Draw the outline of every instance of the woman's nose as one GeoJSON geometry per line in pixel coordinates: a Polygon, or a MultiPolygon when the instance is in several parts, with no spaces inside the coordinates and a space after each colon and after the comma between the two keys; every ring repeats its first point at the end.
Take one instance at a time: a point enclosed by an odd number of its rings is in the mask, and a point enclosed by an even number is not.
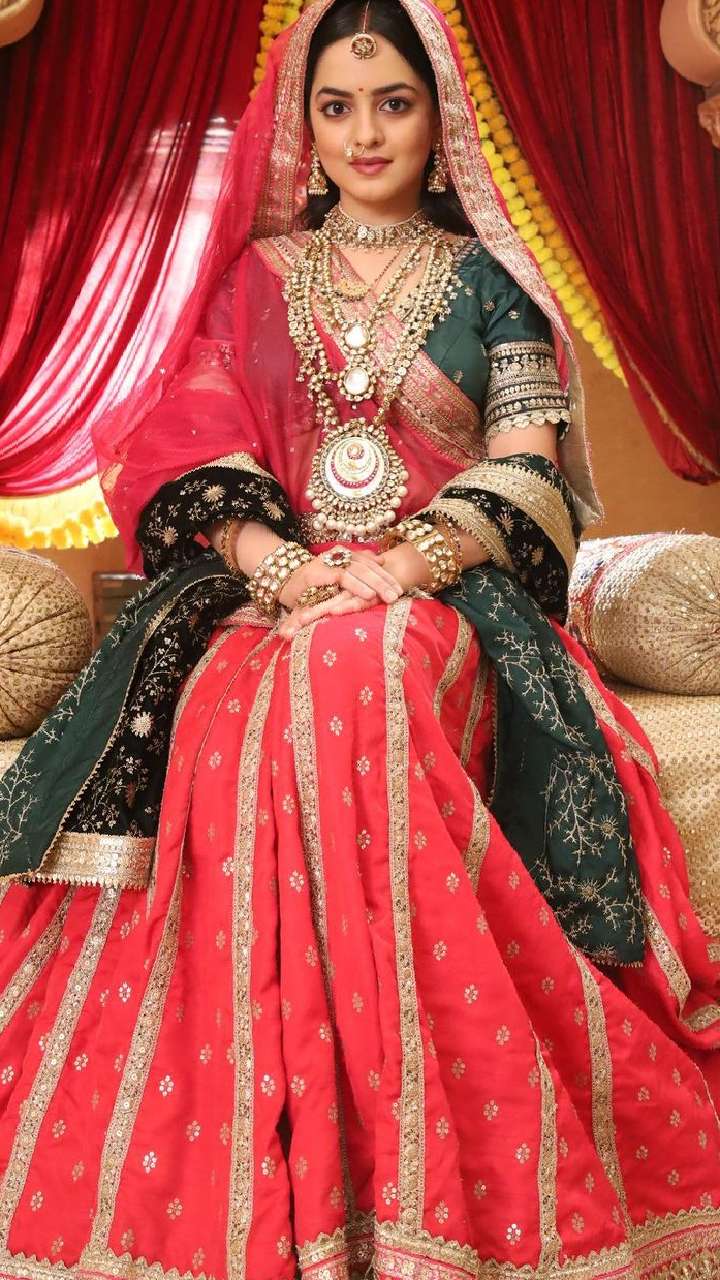
{"type": "Polygon", "coordinates": [[[359,144],[364,144],[367,149],[378,146],[382,140],[382,133],[376,113],[370,103],[356,111],[354,123],[355,127],[355,141],[359,144]]]}

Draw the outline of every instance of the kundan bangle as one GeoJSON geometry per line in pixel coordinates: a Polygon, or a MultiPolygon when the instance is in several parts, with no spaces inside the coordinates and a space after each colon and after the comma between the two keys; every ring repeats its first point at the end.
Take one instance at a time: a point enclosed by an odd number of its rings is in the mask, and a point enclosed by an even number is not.
{"type": "Polygon", "coordinates": [[[248,586],[251,599],[259,611],[268,616],[275,616],[279,607],[279,596],[286,581],[295,570],[314,557],[297,542],[283,542],[264,558],[250,577],[248,586]]]}
{"type": "Polygon", "coordinates": [[[458,570],[458,578],[462,572],[463,562],[463,554],[459,531],[451,522],[435,522],[434,528],[445,537],[457,562],[458,570]]]}
{"type": "Polygon", "coordinates": [[[401,541],[410,542],[421,552],[427,561],[431,576],[429,589],[433,594],[458,581],[462,570],[462,558],[459,539],[453,541],[446,531],[425,520],[413,517],[400,522],[386,534],[385,545],[389,548],[401,541]]]}

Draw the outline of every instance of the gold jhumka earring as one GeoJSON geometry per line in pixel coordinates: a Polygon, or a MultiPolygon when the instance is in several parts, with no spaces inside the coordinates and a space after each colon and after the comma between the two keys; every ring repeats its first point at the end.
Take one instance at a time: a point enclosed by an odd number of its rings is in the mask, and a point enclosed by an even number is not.
{"type": "Polygon", "coordinates": [[[307,192],[309,196],[320,196],[327,195],[329,190],[325,173],[321,165],[314,141],[311,146],[311,165],[308,176],[307,185],[307,192]]]}
{"type": "Polygon", "coordinates": [[[355,33],[351,40],[351,51],[358,59],[366,59],[374,56],[377,51],[377,44],[375,39],[371,34],[367,32],[367,22],[370,0],[367,1],[364,12],[362,27],[360,31],[355,33]]]}
{"type": "Polygon", "coordinates": [[[448,176],[448,169],[442,143],[437,143],[434,149],[434,158],[432,167],[428,177],[428,192],[435,194],[439,194],[443,193],[447,190],[448,176]]]}

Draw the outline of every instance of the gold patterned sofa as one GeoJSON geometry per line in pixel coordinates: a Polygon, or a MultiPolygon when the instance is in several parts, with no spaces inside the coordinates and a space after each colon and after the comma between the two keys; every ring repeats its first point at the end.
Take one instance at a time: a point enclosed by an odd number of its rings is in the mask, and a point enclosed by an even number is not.
{"type": "Polygon", "coordinates": [[[37,555],[0,545],[0,774],[15,757],[26,736],[33,732],[89,658],[92,646],[92,629],[89,615],[81,594],[62,571],[51,562],[37,555]]]}
{"type": "Polygon", "coordinates": [[[666,805],[685,843],[692,901],[709,935],[720,939],[720,674],[720,539],[705,535],[651,534],[583,542],[572,574],[569,628],[584,643],[607,682],[631,709],[653,745],[660,763],[660,784],[666,805]]]}
{"type": "MultiPolygon", "coordinates": [[[[582,543],[571,581],[569,626],[592,655],[606,680],[631,708],[656,749],[664,798],[685,842],[693,902],[710,936],[720,939],[720,770],[716,762],[720,736],[720,540],[702,535],[652,534],[635,537],[590,540],[582,543]]],[[[26,735],[34,730],[90,656],[92,631],[87,610],[78,590],[53,564],[35,555],[0,547],[0,775],[15,757],[26,735]]]]}

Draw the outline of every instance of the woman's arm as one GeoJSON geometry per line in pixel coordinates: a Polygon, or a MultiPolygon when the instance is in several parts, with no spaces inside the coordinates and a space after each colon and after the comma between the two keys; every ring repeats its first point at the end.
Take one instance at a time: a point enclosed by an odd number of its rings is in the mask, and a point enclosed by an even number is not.
{"type": "MultiPolygon", "coordinates": [[[[550,422],[541,425],[514,430],[493,436],[488,446],[488,457],[492,459],[525,453],[540,455],[556,464],[557,458],[557,427],[550,422]]],[[[401,543],[384,554],[384,564],[394,575],[405,591],[414,588],[426,588],[430,581],[430,571],[425,557],[411,543],[401,543]]],[[[481,543],[471,533],[458,529],[464,571],[490,561],[490,555],[486,545],[481,543]]]]}
{"type": "MultiPolygon", "coordinates": [[[[300,595],[310,586],[335,585],[350,597],[366,603],[374,603],[379,599],[389,602],[399,597],[401,590],[393,576],[372,553],[354,553],[351,562],[345,567],[335,567],[325,564],[321,556],[315,556],[297,569],[289,576],[278,596],[280,604],[292,611],[300,595]]],[[[266,557],[285,541],[263,523],[250,521],[233,521],[226,544],[230,559],[239,573],[251,577],[266,557]]],[[[223,551],[225,520],[214,523],[205,530],[209,542],[218,553],[223,551]]]]}

